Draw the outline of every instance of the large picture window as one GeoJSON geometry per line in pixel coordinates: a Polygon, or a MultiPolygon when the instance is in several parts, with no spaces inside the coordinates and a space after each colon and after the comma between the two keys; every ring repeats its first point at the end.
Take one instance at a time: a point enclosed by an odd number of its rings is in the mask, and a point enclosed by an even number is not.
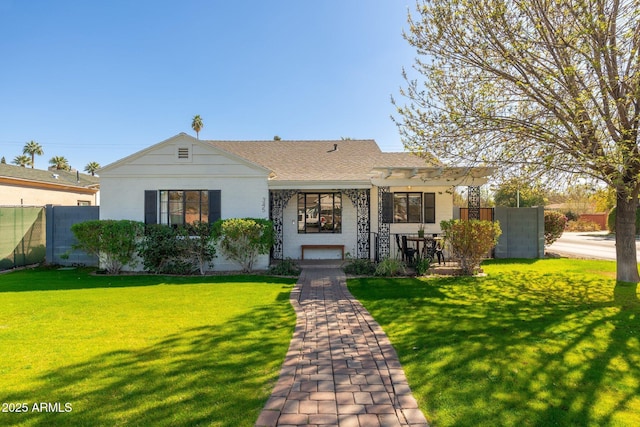
{"type": "Polygon", "coordinates": [[[192,224],[196,222],[208,222],[209,218],[209,208],[208,191],[200,190],[162,190],[160,193],[160,224],[175,225],[179,225],[192,224]]]}
{"type": "Polygon", "coordinates": [[[298,193],[298,233],[341,233],[342,205],[340,193],[298,193]]]}

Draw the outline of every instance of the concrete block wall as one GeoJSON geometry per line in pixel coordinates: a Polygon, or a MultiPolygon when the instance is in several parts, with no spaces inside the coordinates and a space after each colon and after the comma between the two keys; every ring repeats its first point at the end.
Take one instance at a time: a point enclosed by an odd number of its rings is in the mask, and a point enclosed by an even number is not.
{"type": "Polygon", "coordinates": [[[99,206],[58,206],[46,205],[46,264],[99,266],[97,257],[89,255],[81,251],[73,250],[72,245],[77,242],[71,230],[71,226],[76,223],[99,219],[99,206]],[[66,259],[61,257],[65,254],[70,256],[66,259]]]}
{"type": "Polygon", "coordinates": [[[494,211],[494,220],[499,221],[502,231],[502,235],[495,249],[495,258],[528,258],[532,259],[544,257],[544,207],[522,208],[518,208],[496,207],[494,211]]]}

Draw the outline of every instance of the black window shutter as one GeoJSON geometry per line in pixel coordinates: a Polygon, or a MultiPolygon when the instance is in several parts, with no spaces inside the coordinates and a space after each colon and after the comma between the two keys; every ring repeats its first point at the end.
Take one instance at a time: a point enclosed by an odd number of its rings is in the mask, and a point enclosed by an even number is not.
{"type": "Polygon", "coordinates": [[[221,218],[221,190],[209,190],[209,223],[213,223],[221,218]]]}
{"type": "Polygon", "coordinates": [[[157,191],[153,190],[145,190],[144,199],[144,212],[145,224],[157,224],[157,191]]]}
{"type": "Polygon", "coordinates": [[[435,193],[424,193],[424,223],[435,223],[435,193]]]}
{"type": "Polygon", "coordinates": [[[393,223],[393,193],[382,193],[382,223],[393,223]]]}

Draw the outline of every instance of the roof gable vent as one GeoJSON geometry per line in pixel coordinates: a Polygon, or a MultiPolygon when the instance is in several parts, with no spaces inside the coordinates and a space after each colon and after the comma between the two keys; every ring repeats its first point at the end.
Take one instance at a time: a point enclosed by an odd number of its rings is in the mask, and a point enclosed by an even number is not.
{"type": "Polygon", "coordinates": [[[178,159],[189,159],[190,155],[190,152],[188,147],[179,147],[178,150],[178,159]]]}

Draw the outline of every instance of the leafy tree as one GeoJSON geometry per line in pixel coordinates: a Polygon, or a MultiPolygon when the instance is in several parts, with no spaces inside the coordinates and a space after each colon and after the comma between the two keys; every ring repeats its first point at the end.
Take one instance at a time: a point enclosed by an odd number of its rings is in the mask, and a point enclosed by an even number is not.
{"type": "Polygon", "coordinates": [[[95,176],[95,173],[100,167],[99,163],[95,162],[90,162],[85,166],[84,171],[88,173],[91,173],[92,176],[95,176]]]}
{"type": "Polygon", "coordinates": [[[31,156],[31,167],[34,168],[35,159],[35,155],[43,155],[44,153],[42,146],[38,143],[32,140],[30,142],[26,143],[23,149],[23,154],[27,154],[31,156]]]}
{"type": "MultiPolygon", "coordinates": [[[[591,199],[594,203],[596,212],[607,212],[611,210],[615,205],[616,201],[615,192],[610,186],[605,188],[598,188],[591,197],[591,199]]],[[[636,229],[636,232],[640,231],[640,229],[636,229]]]]}
{"type": "Polygon", "coordinates": [[[49,160],[49,164],[53,166],[58,170],[65,170],[67,171],[71,169],[67,159],[63,156],[54,156],[49,160]]]}
{"type": "Polygon", "coordinates": [[[195,115],[192,120],[192,129],[196,132],[197,136],[197,139],[199,139],[199,133],[200,131],[204,126],[202,119],[199,115],[195,115]]]}
{"type": "Polygon", "coordinates": [[[273,244],[274,239],[272,222],[264,219],[241,218],[234,218],[232,219],[224,219],[219,220],[214,223],[214,235],[219,242],[219,248],[224,256],[230,260],[239,264],[243,272],[251,272],[259,254],[268,254],[273,244]]]}
{"type": "Polygon", "coordinates": [[[638,145],[638,129],[640,121],[640,41],[637,18],[640,14],[640,2],[633,0],[562,0],[550,2],[527,0],[421,0],[409,19],[410,27],[404,38],[417,50],[418,57],[414,67],[417,77],[404,71],[406,86],[400,91],[410,102],[403,106],[394,101],[400,117],[396,119],[405,145],[408,149],[434,155],[446,163],[469,166],[480,165],[501,167],[504,173],[518,168],[528,174],[543,173],[558,179],[576,174],[596,178],[615,190],[617,210],[616,238],[617,276],[618,281],[638,283],[640,279],[635,248],[635,214],[640,184],[640,149],[638,145]]]}
{"type": "Polygon", "coordinates": [[[4,156],[2,156],[2,158],[0,160],[0,164],[6,164],[6,160],[4,156]]]}
{"type": "Polygon", "coordinates": [[[542,189],[535,187],[516,179],[511,179],[500,185],[494,195],[494,201],[496,206],[516,207],[523,207],[544,206],[547,202],[542,189]]]}
{"type": "Polygon", "coordinates": [[[26,166],[31,164],[31,157],[30,157],[26,155],[19,155],[14,158],[12,162],[14,164],[22,167],[26,167],[26,166]]]}
{"type": "Polygon", "coordinates": [[[280,136],[276,135],[273,138],[274,141],[280,141],[282,140],[280,136]]]}

